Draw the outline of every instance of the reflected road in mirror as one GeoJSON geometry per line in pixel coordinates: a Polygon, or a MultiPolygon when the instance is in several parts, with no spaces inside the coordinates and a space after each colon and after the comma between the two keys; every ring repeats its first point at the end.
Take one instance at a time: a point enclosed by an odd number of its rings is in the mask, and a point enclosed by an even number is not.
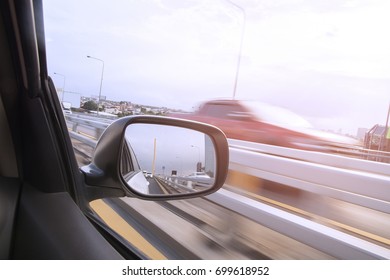
{"type": "Polygon", "coordinates": [[[138,192],[151,195],[178,194],[190,193],[203,191],[213,187],[215,180],[215,152],[214,145],[209,136],[201,132],[185,128],[163,125],[141,124],[136,123],[128,126],[125,133],[125,142],[129,150],[128,155],[132,160],[132,164],[133,168],[122,173],[128,187],[138,192]],[[142,173],[142,179],[139,177],[142,173]]]}

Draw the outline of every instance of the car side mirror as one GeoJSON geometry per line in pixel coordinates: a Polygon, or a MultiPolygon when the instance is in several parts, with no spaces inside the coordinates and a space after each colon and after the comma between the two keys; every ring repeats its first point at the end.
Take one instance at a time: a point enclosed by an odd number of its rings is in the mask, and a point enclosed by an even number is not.
{"type": "Polygon", "coordinates": [[[224,184],[228,169],[228,146],[226,138],[221,130],[213,126],[191,121],[164,117],[146,116],[133,116],[120,119],[111,124],[104,132],[98,142],[91,163],[81,168],[85,176],[86,188],[90,200],[107,197],[131,196],[149,200],[174,199],[190,198],[209,194],[215,192],[224,184]]]}

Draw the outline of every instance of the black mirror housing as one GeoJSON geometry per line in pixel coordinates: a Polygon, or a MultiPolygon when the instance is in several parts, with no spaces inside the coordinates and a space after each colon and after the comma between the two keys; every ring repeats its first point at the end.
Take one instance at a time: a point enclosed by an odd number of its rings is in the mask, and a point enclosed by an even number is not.
{"type": "MultiPolygon", "coordinates": [[[[197,122],[166,117],[150,116],[141,115],[143,116],[132,116],[118,119],[109,126],[103,133],[98,141],[90,164],[81,168],[82,173],[84,174],[88,200],[91,201],[95,199],[107,197],[121,197],[125,196],[136,197],[147,200],[165,200],[191,198],[210,194],[218,190],[225,182],[228,170],[229,158],[228,144],[224,133],[219,129],[210,125],[197,122]],[[215,171],[213,184],[207,189],[191,193],[180,193],[173,195],[166,194],[162,195],[155,194],[151,195],[147,193],[140,193],[129,187],[121,172],[122,166],[121,167],[124,148],[128,144],[125,138],[125,134],[126,128],[134,124],[160,125],[183,128],[204,133],[210,139],[214,146],[215,160],[215,171]]],[[[137,165],[139,162],[133,162],[129,164],[137,165]]],[[[174,136],[171,141],[175,141],[174,136]]]]}

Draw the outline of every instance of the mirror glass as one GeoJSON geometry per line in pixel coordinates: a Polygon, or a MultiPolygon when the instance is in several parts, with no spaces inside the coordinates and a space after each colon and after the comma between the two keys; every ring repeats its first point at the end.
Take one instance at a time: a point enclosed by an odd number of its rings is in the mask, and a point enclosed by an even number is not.
{"type": "Polygon", "coordinates": [[[141,124],[136,123],[128,126],[125,133],[125,143],[122,157],[121,168],[121,172],[125,182],[127,182],[127,186],[137,192],[150,195],[170,195],[199,192],[207,190],[214,186],[215,178],[216,162],[214,145],[209,136],[201,132],[185,128],[165,125],[145,124],[141,124]]]}

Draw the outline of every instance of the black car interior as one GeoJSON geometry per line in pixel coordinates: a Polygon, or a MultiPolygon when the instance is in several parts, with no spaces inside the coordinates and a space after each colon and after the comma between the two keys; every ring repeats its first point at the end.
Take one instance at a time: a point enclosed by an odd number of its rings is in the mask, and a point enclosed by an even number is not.
{"type": "Polygon", "coordinates": [[[0,259],[121,259],[122,257],[98,231],[82,212],[77,204],[79,198],[76,185],[80,183],[81,178],[73,152],[58,99],[53,86],[47,72],[46,66],[45,43],[42,5],[41,1],[11,0],[1,1],[0,26],[0,259]]]}

